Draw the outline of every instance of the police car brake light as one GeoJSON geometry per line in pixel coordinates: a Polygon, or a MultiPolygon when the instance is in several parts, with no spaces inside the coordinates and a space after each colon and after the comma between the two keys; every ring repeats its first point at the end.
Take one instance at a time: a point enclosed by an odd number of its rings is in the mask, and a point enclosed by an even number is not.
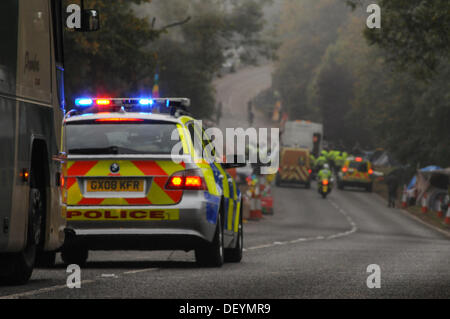
{"type": "Polygon", "coordinates": [[[369,169],[368,173],[370,174],[368,175],[373,175],[374,173],[373,169],[369,169]]]}
{"type": "Polygon", "coordinates": [[[120,123],[127,122],[141,122],[145,121],[143,119],[131,118],[101,118],[103,119],[99,119],[95,120],[95,122],[102,123],[117,123],[122,122],[120,123]]]}
{"type": "Polygon", "coordinates": [[[199,176],[187,176],[185,182],[185,186],[188,188],[201,188],[203,183],[202,182],[202,178],[199,176]]]}
{"type": "Polygon", "coordinates": [[[364,160],[360,157],[358,157],[354,160],[357,162],[361,162],[364,160]]]}
{"type": "Polygon", "coordinates": [[[170,177],[166,185],[166,189],[171,190],[206,190],[206,185],[203,177],[195,171],[190,171],[178,173],[170,177]]]}
{"type": "Polygon", "coordinates": [[[349,170],[348,169],[347,167],[343,167],[342,170],[343,173],[345,173],[349,170]]]}

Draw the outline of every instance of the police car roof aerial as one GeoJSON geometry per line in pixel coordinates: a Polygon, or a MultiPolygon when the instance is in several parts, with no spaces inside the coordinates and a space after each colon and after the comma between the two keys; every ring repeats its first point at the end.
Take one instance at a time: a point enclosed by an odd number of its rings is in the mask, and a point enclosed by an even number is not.
{"type": "Polygon", "coordinates": [[[186,115],[190,115],[187,108],[191,105],[190,99],[186,98],[81,98],[76,99],[75,106],[70,109],[66,114],[66,118],[73,116],[85,114],[91,114],[108,112],[115,113],[128,113],[126,112],[135,113],[137,112],[142,113],[163,114],[178,117],[186,115]]]}

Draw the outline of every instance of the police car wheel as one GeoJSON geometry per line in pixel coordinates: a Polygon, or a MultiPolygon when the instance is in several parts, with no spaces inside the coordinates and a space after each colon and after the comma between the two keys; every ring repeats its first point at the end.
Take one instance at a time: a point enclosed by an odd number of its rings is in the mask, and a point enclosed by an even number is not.
{"type": "Polygon", "coordinates": [[[61,257],[65,265],[70,265],[74,264],[80,266],[82,266],[86,264],[88,257],[88,250],[83,248],[78,247],[76,247],[71,248],[64,248],[61,253],[61,257]]]}
{"type": "Polygon", "coordinates": [[[244,240],[243,236],[243,232],[242,213],[241,215],[241,220],[240,220],[236,246],[233,248],[225,249],[225,262],[236,263],[237,263],[241,262],[243,255],[243,246],[244,240]]]}
{"type": "Polygon", "coordinates": [[[0,256],[0,283],[7,285],[22,285],[28,282],[28,281],[31,276],[35,263],[37,247],[41,239],[41,226],[43,210],[43,201],[42,192],[36,188],[30,188],[29,221],[26,247],[22,252],[18,253],[7,254],[0,256]]]}
{"type": "Polygon", "coordinates": [[[221,267],[224,262],[224,256],[223,233],[223,225],[221,219],[220,212],[218,215],[216,231],[212,243],[206,244],[196,249],[195,253],[197,264],[204,267],[221,267]]]}
{"type": "Polygon", "coordinates": [[[373,185],[371,184],[369,184],[366,188],[367,192],[372,193],[373,189],[373,185]]]}

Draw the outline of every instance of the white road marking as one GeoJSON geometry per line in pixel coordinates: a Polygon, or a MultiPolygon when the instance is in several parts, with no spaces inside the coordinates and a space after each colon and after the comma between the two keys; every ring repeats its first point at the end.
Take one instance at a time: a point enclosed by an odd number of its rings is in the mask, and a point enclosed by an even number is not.
{"type": "Polygon", "coordinates": [[[140,273],[153,271],[157,271],[159,269],[157,268],[146,268],[148,269],[144,269],[129,271],[122,273],[126,275],[131,274],[135,274],[140,273]]]}
{"type": "MultiPolygon", "coordinates": [[[[66,284],[64,285],[59,285],[28,291],[4,296],[0,296],[0,299],[15,299],[34,296],[40,294],[51,292],[64,289],[69,289],[66,284]]],[[[131,271],[124,272],[121,274],[127,275],[140,273],[154,271],[158,270],[158,268],[146,268],[148,269],[143,269],[131,271]]],[[[120,278],[115,274],[101,274],[100,279],[115,279],[120,278]]],[[[85,280],[81,282],[82,286],[84,285],[94,283],[100,280],[85,280]]]]}
{"type": "MultiPolygon", "coordinates": [[[[51,292],[64,289],[70,289],[65,285],[57,285],[59,286],[55,286],[28,291],[27,292],[19,293],[14,294],[5,296],[0,296],[0,299],[16,299],[20,298],[33,296],[39,294],[51,292]]],[[[83,281],[81,281],[81,286],[95,282],[95,280],[87,280],[83,281]]]]}
{"type": "Polygon", "coordinates": [[[308,237],[295,239],[290,241],[281,242],[277,241],[272,243],[273,244],[268,244],[251,247],[244,249],[244,251],[255,250],[267,248],[271,248],[277,246],[282,246],[290,244],[295,244],[303,242],[316,241],[327,240],[331,240],[340,238],[348,236],[354,234],[358,229],[356,224],[348,213],[337,205],[335,202],[330,199],[328,199],[332,206],[341,214],[345,217],[348,223],[351,227],[351,229],[347,231],[327,236],[308,237]]]}

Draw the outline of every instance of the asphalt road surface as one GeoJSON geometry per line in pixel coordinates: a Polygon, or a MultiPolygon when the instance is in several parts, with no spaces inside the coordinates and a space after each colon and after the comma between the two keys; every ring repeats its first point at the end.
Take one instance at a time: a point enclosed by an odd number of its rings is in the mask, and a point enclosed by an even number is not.
{"type": "MultiPolygon", "coordinates": [[[[175,252],[95,252],[91,253],[88,265],[82,269],[82,288],[69,290],[66,286],[67,272],[61,261],[54,269],[36,269],[28,285],[20,287],[0,287],[0,296],[10,298],[228,298],[441,298],[450,298],[450,241],[447,236],[415,220],[400,210],[388,209],[386,203],[376,195],[355,189],[343,191],[336,190],[325,200],[320,197],[314,184],[311,190],[285,187],[274,189],[275,214],[257,222],[245,223],[245,251],[242,264],[226,264],[220,269],[203,269],[196,266],[193,253],[175,252]],[[367,267],[373,263],[381,267],[381,289],[369,289],[367,285],[367,267]]],[[[228,88],[231,99],[250,97],[270,83],[270,66],[243,71],[221,80],[228,88]],[[251,90],[246,90],[244,86],[252,86],[251,90]]],[[[224,121],[233,121],[233,116],[228,115],[228,120],[224,115],[224,121]]],[[[236,104],[227,104],[226,108],[240,107],[236,104]]],[[[227,91],[219,91],[219,96],[227,96],[227,91]]]]}

